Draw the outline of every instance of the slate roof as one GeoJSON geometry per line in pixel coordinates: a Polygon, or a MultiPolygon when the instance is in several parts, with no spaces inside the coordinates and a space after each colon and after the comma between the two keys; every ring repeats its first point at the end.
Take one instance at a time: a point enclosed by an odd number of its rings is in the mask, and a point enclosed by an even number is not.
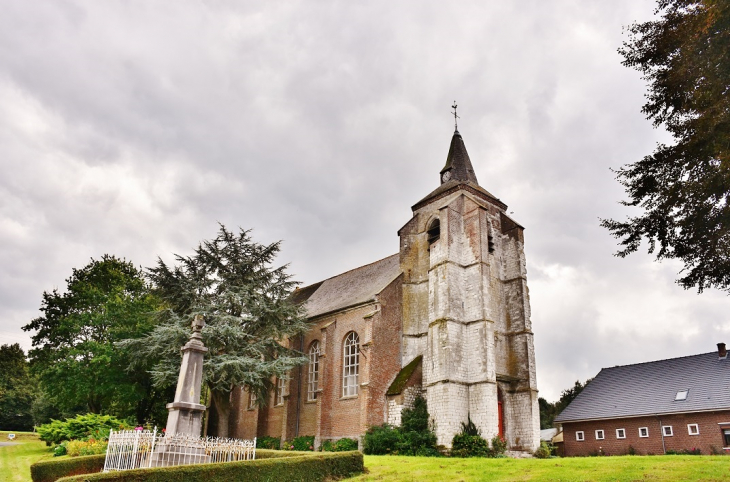
{"type": "Polygon", "coordinates": [[[457,129],[453,134],[445,166],[440,172],[440,175],[449,170],[451,171],[451,179],[461,181],[469,181],[478,186],[478,182],[474,170],[467,151],[462,137],[457,129]]]}
{"type": "Polygon", "coordinates": [[[312,318],[318,316],[361,304],[374,300],[379,293],[401,274],[399,259],[399,253],[375,262],[346,272],[323,281],[297,290],[293,293],[292,298],[297,302],[304,302],[308,317],[312,318]]]}
{"type": "Polygon", "coordinates": [[[730,410],[730,357],[720,360],[716,351],[710,353],[602,369],[598,374],[568,406],[554,419],[557,423],[601,419],[608,419],[649,415],[718,410],[730,410]],[[675,401],[677,391],[689,389],[687,400],[675,401]]]}

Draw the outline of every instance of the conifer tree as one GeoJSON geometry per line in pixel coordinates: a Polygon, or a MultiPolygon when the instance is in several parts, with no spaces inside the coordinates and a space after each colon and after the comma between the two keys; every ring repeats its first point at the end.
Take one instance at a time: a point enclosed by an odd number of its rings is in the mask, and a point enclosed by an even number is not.
{"type": "Polygon", "coordinates": [[[162,386],[176,384],[181,360],[180,348],[190,337],[190,323],[195,315],[202,315],[207,323],[202,332],[203,342],[209,350],[204,361],[204,382],[210,390],[218,437],[228,436],[231,391],[237,386],[245,386],[254,393],[259,404],[266,404],[275,377],[285,377],[291,369],[308,361],[301,353],[288,347],[288,340],[303,333],[307,327],[303,308],[290,302],[290,295],[296,284],[286,270],[287,266],[271,267],[280,247],[279,241],[265,246],[252,240],[247,229],[235,234],[221,225],[216,239],[201,242],[192,256],[176,256],[177,265],[169,266],[160,259],[155,267],[148,270],[148,274],[155,287],[153,291],[167,307],[159,313],[161,322],[146,338],[123,342],[140,353],[141,359],[155,360],[152,374],[156,384],[162,386]]]}
{"type": "Polygon", "coordinates": [[[624,57],[624,65],[639,70],[649,83],[649,91],[643,111],[655,126],[664,126],[675,139],[672,145],[659,144],[653,154],[619,169],[616,177],[625,186],[629,199],[622,204],[640,207],[643,212],[624,221],[603,220],[601,224],[620,240],[621,249],[617,254],[622,257],[637,250],[645,239],[648,243],[648,250],[660,259],[678,259],[685,265],[677,283],[686,288],[696,287],[699,291],[711,287],[730,291],[730,4],[727,0],[659,0],[657,11],[662,16],[657,20],[631,25],[628,29],[630,38],[619,51],[624,57]]]}

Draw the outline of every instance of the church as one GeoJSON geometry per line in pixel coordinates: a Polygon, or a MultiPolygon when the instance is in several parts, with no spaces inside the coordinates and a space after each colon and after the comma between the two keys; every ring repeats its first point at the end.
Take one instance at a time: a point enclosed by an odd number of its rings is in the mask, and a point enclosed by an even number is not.
{"type": "Polygon", "coordinates": [[[448,446],[469,416],[486,440],[500,434],[507,442],[509,450],[534,451],[539,445],[539,414],[534,351],[524,249],[524,228],[506,214],[507,205],[479,185],[462,136],[455,129],[444,166],[439,173],[439,186],[412,206],[412,216],[398,232],[401,246],[398,253],[295,291],[295,302],[304,303],[312,329],[291,345],[308,355],[309,363],[294,370],[287,379],[278,379],[272,399],[261,409],[244,387],[232,392],[231,436],[239,438],[270,436],[288,440],[298,436],[315,436],[315,445],[345,437],[359,439],[370,426],[386,423],[399,426],[401,411],[420,394],[426,399],[439,444],[448,446]]]}

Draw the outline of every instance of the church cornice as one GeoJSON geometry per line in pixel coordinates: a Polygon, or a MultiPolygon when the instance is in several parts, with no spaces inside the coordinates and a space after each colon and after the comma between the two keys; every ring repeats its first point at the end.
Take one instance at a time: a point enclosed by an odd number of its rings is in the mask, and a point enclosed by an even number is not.
{"type": "Polygon", "coordinates": [[[491,194],[479,186],[467,181],[450,181],[443,184],[416,204],[412,206],[412,211],[414,212],[427,205],[435,201],[443,198],[461,190],[465,191],[496,206],[503,211],[507,209],[507,205],[491,194]]]}

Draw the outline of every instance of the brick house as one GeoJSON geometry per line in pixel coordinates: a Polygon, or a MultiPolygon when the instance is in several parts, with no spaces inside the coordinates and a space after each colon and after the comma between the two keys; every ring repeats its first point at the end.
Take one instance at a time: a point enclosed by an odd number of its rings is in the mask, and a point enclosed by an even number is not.
{"type": "Polygon", "coordinates": [[[563,427],[564,452],[568,456],[580,456],[597,454],[620,455],[629,453],[644,454],[660,454],[699,449],[702,454],[730,453],[730,363],[724,343],[719,343],[717,352],[602,369],[598,374],[554,421],[563,427]]]}
{"type": "Polygon", "coordinates": [[[387,423],[399,425],[401,411],[420,393],[426,398],[439,443],[447,446],[469,416],[487,438],[502,434],[512,449],[534,450],[539,444],[539,422],[533,341],[525,265],[523,228],[506,214],[506,205],[479,185],[461,135],[454,132],[444,168],[439,173],[440,185],[412,207],[412,217],[399,231],[399,253],[300,289],[294,294],[296,301],[305,304],[312,330],[291,344],[310,357],[310,363],[292,371],[287,379],[277,380],[277,389],[265,407],[259,408],[244,386],[233,390],[230,434],[236,437],[273,436],[288,440],[296,436],[315,435],[315,444],[344,437],[359,438],[369,426],[387,423]]]}

